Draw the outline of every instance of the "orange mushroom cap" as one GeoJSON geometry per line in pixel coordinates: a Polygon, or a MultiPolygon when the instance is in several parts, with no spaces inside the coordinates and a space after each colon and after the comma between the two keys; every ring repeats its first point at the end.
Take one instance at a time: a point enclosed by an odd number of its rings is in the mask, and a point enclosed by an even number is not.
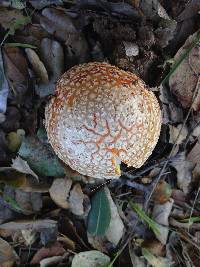
{"type": "Polygon", "coordinates": [[[75,66],[62,75],[56,86],[56,96],[51,99],[45,110],[45,122],[49,141],[58,157],[72,168],[80,173],[91,177],[112,179],[120,177],[120,163],[123,162],[130,166],[137,168],[141,167],[152,152],[156,144],[159,137],[161,125],[161,111],[157,100],[153,92],[149,91],[143,81],[134,74],[120,69],[107,63],[94,62],[75,66]]]}

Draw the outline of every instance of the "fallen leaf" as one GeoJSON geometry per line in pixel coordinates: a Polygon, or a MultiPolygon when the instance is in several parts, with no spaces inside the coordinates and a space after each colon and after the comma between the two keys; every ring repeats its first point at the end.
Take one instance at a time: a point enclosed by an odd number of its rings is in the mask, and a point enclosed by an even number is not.
{"type": "Polygon", "coordinates": [[[172,102],[170,102],[169,105],[170,121],[173,123],[179,123],[183,122],[183,109],[179,107],[172,102]]]}
{"type": "Polygon", "coordinates": [[[27,162],[18,156],[18,158],[17,156],[14,160],[13,158],[12,161],[11,167],[16,170],[22,173],[29,174],[36,178],[38,181],[38,176],[32,171],[27,162]]]}
{"type": "Polygon", "coordinates": [[[97,191],[93,197],[92,196],[91,205],[91,209],[88,216],[87,229],[87,230],[91,235],[95,235],[100,236],[105,235],[106,231],[107,231],[110,224],[111,218],[111,210],[110,205],[105,189],[100,189],[102,190],[97,191]]]}
{"type": "Polygon", "coordinates": [[[150,238],[149,240],[149,238],[142,243],[142,247],[148,249],[153,255],[158,256],[164,256],[165,254],[165,247],[161,242],[154,238],[150,238]]]}
{"type": "Polygon", "coordinates": [[[0,224],[0,229],[13,230],[28,230],[33,229],[37,231],[40,231],[41,229],[50,228],[55,228],[57,224],[57,222],[53,220],[47,219],[43,219],[45,220],[21,220],[11,221],[7,223],[0,224]]]}
{"type": "Polygon", "coordinates": [[[46,97],[46,96],[54,94],[57,80],[63,74],[64,70],[64,54],[63,49],[60,43],[54,40],[52,40],[48,38],[43,38],[41,42],[40,49],[41,58],[44,63],[44,64],[47,69],[49,76],[50,80],[48,84],[40,84],[36,86],[35,90],[37,94],[41,97],[46,97]]]}
{"type": "Polygon", "coordinates": [[[192,149],[187,156],[187,158],[185,158],[194,164],[200,164],[200,145],[199,140],[192,149]]]}
{"type": "Polygon", "coordinates": [[[9,30],[13,35],[15,31],[15,30],[19,28],[22,25],[26,24],[30,22],[30,18],[23,15],[22,11],[15,9],[11,9],[0,7],[0,23],[5,30],[9,29],[9,30]]]}
{"type": "Polygon", "coordinates": [[[157,239],[164,245],[167,243],[168,236],[169,230],[169,223],[168,219],[174,203],[173,199],[170,199],[170,200],[163,204],[158,204],[154,205],[152,214],[152,218],[156,221],[158,225],[157,226],[159,230],[160,234],[157,234],[155,233],[157,239]]]}
{"type": "Polygon", "coordinates": [[[75,255],[72,261],[72,263],[71,267],[107,267],[110,262],[110,258],[104,254],[98,251],[92,250],[94,251],[90,250],[92,251],[81,252],[75,255]]]}
{"type": "MultiPolygon", "coordinates": [[[[169,81],[169,85],[171,90],[176,96],[184,108],[188,108],[191,106],[192,102],[193,94],[196,88],[196,86],[200,86],[198,84],[200,69],[198,62],[199,62],[200,48],[197,44],[196,46],[192,48],[191,52],[189,54],[181,63],[178,67],[170,77],[169,81]]],[[[178,51],[175,56],[175,60],[179,60],[178,59],[191,45],[195,38],[197,38],[197,33],[196,33],[188,37],[185,43],[178,51]]],[[[198,93],[192,106],[192,108],[197,112],[200,108],[200,90],[198,90],[198,93]]]]}
{"type": "Polygon", "coordinates": [[[37,232],[35,230],[29,229],[31,230],[21,230],[22,235],[25,241],[25,244],[28,246],[30,246],[36,241],[37,237],[37,232]]]}
{"type": "Polygon", "coordinates": [[[40,261],[40,267],[44,267],[55,266],[59,266],[59,263],[65,259],[66,258],[65,255],[63,256],[55,256],[43,259],[40,261]]]}
{"type": "Polygon", "coordinates": [[[15,251],[13,249],[8,242],[1,238],[0,239],[0,263],[1,267],[5,267],[12,266],[17,262],[19,263],[19,258],[15,251]]]}
{"type": "Polygon", "coordinates": [[[172,192],[172,190],[169,184],[163,180],[159,182],[156,187],[152,195],[152,200],[157,204],[163,204],[168,201],[171,196],[172,192]]]}
{"type": "Polygon", "coordinates": [[[33,136],[29,136],[29,137],[24,138],[18,154],[27,161],[31,169],[37,174],[44,176],[54,176],[61,177],[65,175],[64,170],[56,155],[54,153],[49,145],[40,141],[39,138],[33,136]]]}
{"type": "Polygon", "coordinates": [[[25,57],[20,49],[21,48],[15,47],[4,46],[3,50],[4,68],[5,74],[9,84],[10,90],[12,93],[13,98],[19,103],[23,103],[26,95],[28,91],[29,80],[28,65],[25,57]]]}
{"type": "Polygon", "coordinates": [[[144,259],[141,257],[137,255],[136,254],[132,246],[130,244],[129,247],[129,253],[131,261],[133,267],[146,267],[146,264],[145,259],[144,259]]]}
{"type": "Polygon", "coordinates": [[[22,136],[18,134],[16,133],[18,132],[12,132],[8,133],[8,134],[6,138],[7,140],[7,145],[8,149],[12,152],[17,152],[19,149],[21,145],[22,140],[22,136]]]}
{"type": "Polygon", "coordinates": [[[33,257],[31,261],[31,264],[36,264],[40,263],[41,260],[45,258],[56,256],[62,256],[65,252],[65,250],[61,244],[62,243],[57,242],[56,241],[53,245],[47,248],[43,247],[37,251],[35,255],[33,257]]]}
{"type": "Polygon", "coordinates": [[[49,81],[48,74],[46,69],[43,63],[40,59],[36,52],[33,49],[29,48],[25,48],[25,51],[30,63],[31,63],[32,66],[35,73],[39,80],[39,83],[47,84],[49,81]]]}
{"type": "Polygon", "coordinates": [[[169,125],[170,133],[170,138],[169,142],[173,144],[179,144],[183,143],[183,142],[186,138],[188,134],[188,131],[186,126],[182,128],[182,124],[180,124],[175,127],[176,126],[169,125]],[[178,136],[178,140],[177,138],[178,136]]]}
{"type": "Polygon", "coordinates": [[[85,195],[84,195],[81,187],[80,184],[75,184],[70,192],[69,200],[70,210],[72,213],[78,216],[80,216],[84,214],[84,205],[83,207],[84,198],[87,196],[85,195]]]}
{"type": "Polygon", "coordinates": [[[172,266],[172,262],[169,259],[161,257],[157,257],[153,255],[150,251],[145,248],[142,248],[142,253],[145,258],[149,264],[153,267],[170,267],[172,266]]]}
{"type": "Polygon", "coordinates": [[[67,209],[69,208],[69,204],[68,199],[70,190],[72,185],[72,180],[70,179],[62,178],[58,178],[54,180],[52,185],[49,190],[50,195],[52,199],[58,206],[62,208],[67,209]]]}
{"type": "Polygon", "coordinates": [[[19,188],[26,184],[26,175],[15,170],[9,168],[5,170],[0,168],[0,181],[10,186],[15,188],[19,188]]]}
{"type": "Polygon", "coordinates": [[[111,218],[109,226],[105,234],[106,239],[116,246],[118,246],[117,245],[122,237],[124,232],[124,225],[122,220],[119,215],[117,207],[114,202],[110,194],[110,192],[108,188],[106,186],[105,189],[104,189],[108,199],[110,207],[111,213],[111,218]]]}
{"type": "Polygon", "coordinates": [[[63,49],[60,43],[54,40],[47,38],[43,38],[41,42],[40,53],[41,54],[41,58],[43,61],[47,69],[49,74],[50,74],[50,78],[54,80],[55,81],[57,81],[63,73],[64,71],[64,54],[63,49]]]}
{"type": "Polygon", "coordinates": [[[24,210],[24,213],[33,214],[31,213],[39,212],[42,208],[42,198],[41,193],[35,192],[26,192],[20,189],[16,189],[15,192],[15,199],[17,203],[22,210],[24,210]]]}
{"type": "Polygon", "coordinates": [[[169,164],[172,166],[176,169],[177,173],[177,183],[179,188],[183,190],[184,193],[188,193],[190,189],[189,186],[191,182],[192,178],[192,170],[194,166],[194,164],[187,160],[185,154],[185,152],[181,153],[180,152],[179,159],[177,160],[175,160],[171,163],[169,164]]]}
{"type": "Polygon", "coordinates": [[[85,37],[77,26],[73,18],[72,18],[62,11],[54,8],[45,8],[42,12],[42,16],[40,19],[40,23],[43,28],[48,32],[53,35],[60,40],[64,41],[67,49],[67,53],[65,61],[68,69],[76,64],[82,63],[87,61],[89,56],[89,50],[87,42],[85,37]]]}

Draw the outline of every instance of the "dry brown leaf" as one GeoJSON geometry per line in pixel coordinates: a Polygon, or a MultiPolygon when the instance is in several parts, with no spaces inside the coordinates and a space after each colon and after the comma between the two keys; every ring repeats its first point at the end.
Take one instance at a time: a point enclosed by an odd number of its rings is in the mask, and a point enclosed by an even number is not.
{"type": "Polygon", "coordinates": [[[19,261],[19,258],[15,251],[13,249],[8,242],[1,238],[0,239],[0,266],[3,267],[8,267],[13,266],[16,261],[19,261]]]}
{"type": "MultiPolygon", "coordinates": [[[[178,99],[181,103],[184,108],[187,108],[191,106],[192,102],[193,94],[196,88],[196,86],[199,86],[198,82],[200,70],[200,66],[199,62],[200,58],[200,46],[196,45],[192,50],[189,55],[189,56],[185,58],[176,70],[171,76],[169,80],[169,83],[171,91],[176,95],[178,99]]],[[[178,51],[175,56],[175,60],[177,60],[191,45],[194,39],[197,38],[197,33],[195,33],[188,38],[185,43],[178,51]]],[[[200,90],[198,90],[198,94],[196,98],[192,107],[196,111],[200,109],[200,90]]]]}
{"type": "Polygon", "coordinates": [[[182,128],[182,124],[180,124],[176,126],[169,125],[170,133],[170,138],[169,142],[173,144],[180,144],[186,139],[188,132],[188,130],[186,126],[182,128]],[[178,140],[177,138],[178,136],[178,140]]]}
{"type": "Polygon", "coordinates": [[[47,248],[45,247],[43,247],[37,251],[35,255],[33,257],[31,261],[31,264],[36,264],[40,263],[41,260],[45,258],[56,256],[60,256],[64,254],[65,252],[65,250],[61,244],[62,243],[57,242],[56,241],[53,245],[47,248]]]}
{"type": "Polygon", "coordinates": [[[5,71],[5,74],[12,92],[13,92],[14,96],[20,103],[24,101],[24,96],[27,92],[29,79],[28,66],[26,59],[19,48],[17,47],[8,47],[4,46],[4,51],[3,55],[5,71]]]}
{"type": "Polygon", "coordinates": [[[40,59],[39,57],[34,50],[30,48],[26,48],[25,51],[30,62],[36,75],[39,79],[39,83],[40,82],[44,84],[47,84],[49,81],[48,74],[46,69],[43,63],[40,59]]]}
{"type": "Polygon", "coordinates": [[[172,192],[172,190],[169,184],[166,182],[162,180],[157,184],[157,185],[152,195],[152,200],[157,204],[163,204],[169,200],[171,196],[172,192]]]}
{"type": "Polygon", "coordinates": [[[200,144],[198,141],[192,149],[187,156],[187,160],[191,161],[193,164],[200,164],[200,144]]]}
{"type": "Polygon", "coordinates": [[[69,208],[69,204],[68,199],[70,190],[72,185],[72,180],[70,179],[62,178],[58,178],[56,179],[55,179],[50,189],[49,190],[50,195],[52,199],[58,206],[62,208],[67,209],[69,208]]]}
{"type": "Polygon", "coordinates": [[[48,228],[55,227],[57,223],[56,221],[48,219],[43,219],[45,220],[23,220],[13,221],[6,223],[4,223],[0,225],[0,229],[15,230],[35,229],[37,231],[48,228]]]}

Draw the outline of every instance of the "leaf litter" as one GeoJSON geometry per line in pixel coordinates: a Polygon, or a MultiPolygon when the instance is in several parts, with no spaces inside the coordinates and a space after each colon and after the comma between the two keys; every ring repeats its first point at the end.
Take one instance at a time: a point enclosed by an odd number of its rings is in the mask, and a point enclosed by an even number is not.
{"type": "Polygon", "coordinates": [[[19,1],[3,1],[0,5],[0,39],[1,45],[0,86],[0,259],[2,266],[23,266],[34,262],[42,266],[75,266],[104,267],[187,266],[188,262],[197,267],[199,220],[200,215],[199,194],[200,163],[199,126],[200,122],[199,109],[199,1],[145,1],[139,0],[113,1],[19,1]],[[61,162],[54,153],[43,130],[44,126],[44,108],[50,97],[54,95],[56,82],[65,71],[77,64],[91,61],[106,61],[140,76],[155,93],[159,100],[163,116],[161,136],[153,154],[139,170],[121,166],[123,176],[117,181],[97,181],[75,172],[61,162]],[[16,242],[16,234],[22,238],[23,242],[16,242]]]}

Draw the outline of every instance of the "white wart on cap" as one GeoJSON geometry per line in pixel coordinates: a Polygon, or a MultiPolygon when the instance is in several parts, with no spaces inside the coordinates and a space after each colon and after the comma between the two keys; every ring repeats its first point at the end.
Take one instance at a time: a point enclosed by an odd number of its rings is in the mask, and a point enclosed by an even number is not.
{"type": "Polygon", "coordinates": [[[46,128],[49,141],[58,157],[72,168],[80,173],[91,177],[112,179],[120,177],[120,163],[123,162],[130,166],[137,168],[141,167],[151,154],[156,144],[159,137],[161,125],[161,111],[156,97],[136,75],[119,69],[106,63],[95,62],[75,66],[65,73],[63,75],[58,82],[56,88],[56,96],[52,98],[45,110],[46,128]]]}

